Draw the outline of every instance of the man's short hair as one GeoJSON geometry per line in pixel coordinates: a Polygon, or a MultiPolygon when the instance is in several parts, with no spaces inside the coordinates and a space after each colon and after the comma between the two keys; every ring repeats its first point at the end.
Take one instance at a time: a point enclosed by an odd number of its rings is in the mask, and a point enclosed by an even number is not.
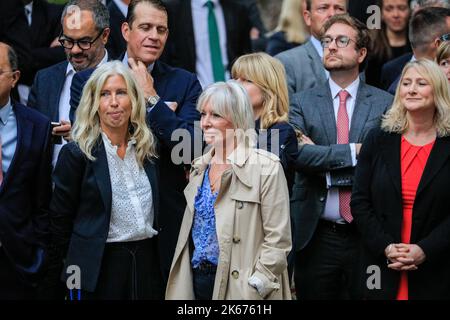
{"type": "Polygon", "coordinates": [[[439,7],[426,7],[421,9],[420,9],[414,13],[410,21],[409,28],[409,38],[412,48],[416,49],[422,47],[428,46],[435,39],[449,31],[445,18],[450,17],[450,9],[439,7]]]}
{"type": "Polygon", "coordinates": [[[98,0],[71,0],[65,5],[61,18],[61,24],[64,25],[64,18],[70,10],[71,6],[77,6],[80,11],[88,11],[92,12],[95,25],[97,30],[100,31],[106,28],[110,28],[110,21],[109,23],[110,17],[109,12],[105,5],[104,5],[98,0]]]}
{"type": "Polygon", "coordinates": [[[422,8],[424,7],[431,6],[440,6],[446,8],[450,8],[450,5],[449,0],[415,0],[416,5],[417,5],[422,8]]]}
{"type": "Polygon", "coordinates": [[[371,42],[369,31],[365,24],[364,24],[355,18],[347,14],[340,14],[332,17],[326,21],[323,27],[323,34],[333,25],[337,23],[343,24],[349,26],[356,31],[357,35],[355,46],[356,46],[356,49],[367,48],[369,51],[370,40],[371,42]]]}
{"type": "Polygon", "coordinates": [[[18,59],[18,57],[15,51],[12,47],[13,46],[8,45],[7,48],[8,61],[10,65],[11,70],[14,71],[18,70],[19,66],[18,59]]]}
{"type": "Polygon", "coordinates": [[[158,10],[165,12],[165,13],[168,18],[168,11],[166,5],[160,0],[131,0],[130,5],[129,3],[128,10],[126,20],[130,28],[135,18],[135,9],[138,4],[142,3],[146,3],[152,6],[158,10]]]}
{"type": "MultiPolygon", "coordinates": [[[[307,0],[305,1],[306,3],[306,10],[310,11],[311,10],[312,2],[314,0],[307,0]]],[[[349,1],[350,0],[346,0],[347,9],[348,9],[349,1]]]]}

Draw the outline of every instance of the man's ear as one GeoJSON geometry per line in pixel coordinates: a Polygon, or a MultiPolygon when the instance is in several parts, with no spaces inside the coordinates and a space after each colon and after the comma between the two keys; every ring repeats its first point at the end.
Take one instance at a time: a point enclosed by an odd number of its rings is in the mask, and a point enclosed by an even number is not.
{"type": "Polygon", "coordinates": [[[13,72],[12,77],[13,77],[12,88],[14,88],[18,81],[19,81],[21,73],[19,70],[17,70],[13,72]]]}
{"type": "Polygon", "coordinates": [[[361,64],[363,62],[367,55],[367,48],[361,48],[359,51],[358,63],[361,64]]]}
{"type": "Polygon", "coordinates": [[[311,14],[309,10],[304,9],[303,12],[303,16],[305,23],[308,27],[311,27],[311,14]]]}
{"type": "Polygon", "coordinates": [[[104,45],[105,43],[105,46],[107,42],[110,34],[110,28],[105,28],[101,37],[102,37],[102,41],[104,45]]]}
{"type": "Polygon", "coordinates": [[[130,41],[129,40],[129,37],[130,27],[128,23],[126,22],[124,22],[121,27],[122,35],[126,42],[130,41]]]}

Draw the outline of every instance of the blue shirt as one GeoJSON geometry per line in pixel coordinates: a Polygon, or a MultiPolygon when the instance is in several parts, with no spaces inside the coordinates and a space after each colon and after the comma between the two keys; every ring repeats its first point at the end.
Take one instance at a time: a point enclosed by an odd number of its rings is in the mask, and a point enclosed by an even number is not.
{"type": "Polygon", "coordinates": [[[216,230],[214,204],[219,192],[213,193],[211,190],[209,179],[209,165],[205,172],[202,185],[201,185],[195,198],[194,207],[195,208],[193,225],[192,230],[192,237],[194,244],[194,251],[191,263],[193,268],[195,268],[199,266],[201,262],[207,261],[216,265],[218,264],[219,248],[216,230]]]}
{"type": "Polygon", "coordinates": [[[3,175],[4,177],[10,166],[16,149],[17,141],[17,122],[15,114],[12,107],[11,100],[8,100],[7,104],[0,108],[0,136],[2,145],[1,149],[2,155],[2,167],[3,175]]]}

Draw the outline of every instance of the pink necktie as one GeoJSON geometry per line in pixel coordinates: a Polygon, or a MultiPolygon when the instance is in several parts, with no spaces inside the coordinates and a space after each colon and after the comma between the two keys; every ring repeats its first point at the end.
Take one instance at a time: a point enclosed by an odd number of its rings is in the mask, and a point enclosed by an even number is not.
{"type": "MultiPolygon", "coordinates": [[[[349,144],[349,119],[346,107],[346,103],[349,93],[343,89],[339,93],[339,107],[337,117],[337,144],[349,144]]],[[[347,188],[339,188],[339,209],[341,217],[345,220],[350,223],[353,219],[350,208],[351,190],[347,188]]]]}
{"type": "Polygon", "coordinates": [[[0,186],[2,183],[3,178],[2,163],[2,141],[0,136],[0,186]]]}

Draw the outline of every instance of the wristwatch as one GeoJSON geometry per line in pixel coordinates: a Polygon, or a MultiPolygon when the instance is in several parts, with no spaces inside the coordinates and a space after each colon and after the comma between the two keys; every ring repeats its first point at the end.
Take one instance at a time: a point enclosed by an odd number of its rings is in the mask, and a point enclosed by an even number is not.
{"type": "Polygon", "coordinates": [[[157,104],[160,99],[161,98],[157,95],[153,95],[155,96],[149,96],[146,100],[147,104],[151,107],[153,107],[157,104]]]}

